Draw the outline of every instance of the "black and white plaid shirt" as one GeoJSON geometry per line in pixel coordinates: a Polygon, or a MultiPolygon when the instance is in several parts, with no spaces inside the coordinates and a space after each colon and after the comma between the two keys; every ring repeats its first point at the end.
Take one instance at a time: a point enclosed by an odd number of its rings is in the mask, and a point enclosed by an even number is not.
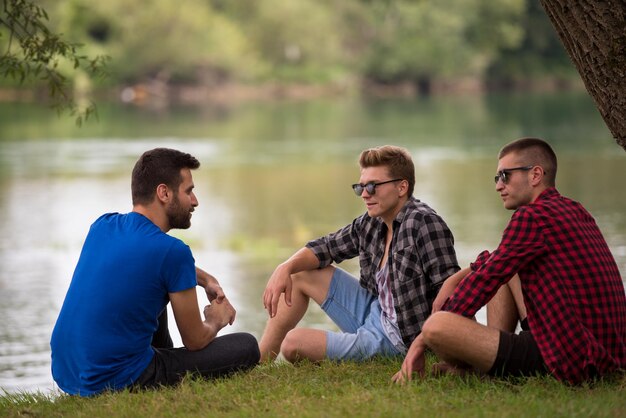
{"type": "MultiPolygon", "coordinates": [[[[393,233],[389,256],[391,285],[398,324],[404,344],[408,347],[415,337],[421,332],[422,326],[432,310],[432,303],[445,279],[459,270],[455,251],[453,235],[444,221],[432,208],[412,196],[395,218],[393,224],[393,233]]],[[[331,234],[309,242],[306,246],[314,252],[320,262],[320,268],[359,256],[360,266],[360,285],[377,296],[376,273],[384,255],[387,227],[381,218],[372,218],[365,213],[343,228],[331,234]]]]}

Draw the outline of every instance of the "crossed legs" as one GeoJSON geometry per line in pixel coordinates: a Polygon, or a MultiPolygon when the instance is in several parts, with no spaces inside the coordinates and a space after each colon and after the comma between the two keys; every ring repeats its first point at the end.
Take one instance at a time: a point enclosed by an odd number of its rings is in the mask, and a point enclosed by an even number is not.
{"type": "Polygon", "coordinates": [[[268,320],[259,345],[262,362],[273,359],[280,353],[290,362],[300,359],[309,359],[313,361],[321,361],[326,355],[326,332],[321,330],[302,328],[295,328],[306,312],[311,298],[320,305],[326,299],[335,268],[329,265],[328,267],[321,269],[306,271],[292,275],[292,284],[291,307],[287,306],[281,296],[276,315],[268,320]]]}
{"type": "Polygon", "coordinates": [[[167,309],[164,309],[159,318],[159,327],[153,336],[152,344],[155,355],[146,368],[133,384],[133,388],[150,388],[177,384],[187,373],[196,373],[208,378],[214,378],[227,376],[237,371],[252,369],[259,362],[259,353],[256,339],[248,333],[235,333],[217,337],[203,349],[195,351],[190,351],[185,348],[174,348],[169,332],[168,325],[167,309]]]}
{"type": "Polygon", "coordinates": [[[500,340],[500,331],[513,332],[519,319],[524,319],[526,315],[519,277],[515,275],[509,282],[501,287],[487,306],[487,326],[480,324],[473,320],[456,314],[440,311],[432,315],[426,322],[422,330],[424,341],[437,355],[440,359],[452,367],[461,368],[471,368],[484,373],[488,372],[492,367],[496,359],[500,340]]]}

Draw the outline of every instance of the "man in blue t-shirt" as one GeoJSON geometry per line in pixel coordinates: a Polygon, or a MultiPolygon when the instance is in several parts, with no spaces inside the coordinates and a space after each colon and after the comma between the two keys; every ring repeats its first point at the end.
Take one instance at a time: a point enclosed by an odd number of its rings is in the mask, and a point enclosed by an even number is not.
{"type": "Polygon", "coordinates": [[[51,337],[53,379],[64,392],[84,396],[131,387],[142,388],[176,384],[188,371],[207,377],[216,377],[251,368],[259,362],[259,352],[256,339],[248,333],[236,333],[217,337],[217,332],[235,320],[235,311],[215,278],[197,267],[189,247],[180,240],[166,233],[173,228],[185,229],[189,227],[192,214],[197,204],[191,172],[201,164],[191,155],[170,149],[158,148],[144,153],[135,165],[132,175],[132,188],[133,211],[127,214],[112,213],[103,215],[93,223],[87,236],[69,288],[51,337]],[[166,306],[170,302],[185,348],[174,348],[168,331],[166,306]],[[203,286],[211,303],[204,308],[204,321],[200,316],[195,285],[203,286]]]}

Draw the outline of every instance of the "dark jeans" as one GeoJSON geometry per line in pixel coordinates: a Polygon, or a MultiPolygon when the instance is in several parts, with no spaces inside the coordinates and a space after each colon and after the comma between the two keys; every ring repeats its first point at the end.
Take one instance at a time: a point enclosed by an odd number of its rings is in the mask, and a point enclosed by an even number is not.
{"type": "Polygon", "coordinates": [[[196,351],[190,351],[185,348],[173,348],[173,343],[169,333],[167,321],[167,313],[165,309],[159,318],[159,328],[153,336],[152,344],[155,354],[152,360],[144,371],[134,383],[134,388],[148,388],[160,386],[175,385],[188,373],[196,373],[204,377],[211,378],[226,376],[237,371],[252,369],[259,362],[260,356],[257,340],[249,333],[235,333],[217,337],[204,349],[196,351]]]}

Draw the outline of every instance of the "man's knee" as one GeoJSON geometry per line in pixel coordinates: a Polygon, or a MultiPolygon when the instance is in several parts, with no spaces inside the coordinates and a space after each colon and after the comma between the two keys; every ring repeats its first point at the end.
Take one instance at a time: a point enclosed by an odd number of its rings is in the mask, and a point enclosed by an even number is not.
{"type": "Polygon", "coordinates": [[[285,359],[292,363],[304,359],[308,359],[314,361],[320,361],[326,356],[326,341],[325,332],[317,330],[313,330],[304,328],[297,328],[288,332],[281,345],[281,352],[285,359]]]}
{"type": "Polygon", "coordinates": [[[424,341],[428,346],[435,346],[447,337],[451,329],[451,325],[457,320],[461,318],[457,315],[449,312],[439,311],[430,316],[423,325],[422,329],[422,333],[424,341]]]}
{"type": "Polygon", "coordinates": [[[298,334],[299,334],[298,329],[295,329],[288,332],[285,337],[281,345],[280,350],[285,359],[290,362],[294,362],[300,358],[301,347],[302,341],[298,334]]]}
{"type": "Polygon", "coordinates": [[[293,288],[297,291],[321,304],[325,298],[326,298],[335,269],[333,266],[328,266],[324,268],[299,272],[291,275],[293,288]]]}
{"type": "Polygon", "coordinates": [[[241,346],[243,347],[246,354],[247,366],[252,367],[259,363],[260,359],[260,352],[258,342],[254,336],[248,333],[241,333],[241,346]]]}
{"type": "Polygon", "coordinates": [[[258,364],[260,360],[260,352],[258,342],[254,336],[245,332],[237,332],[217,338],[223,339],[225,343],[225,349],[236,359],[235,362],[239,364],[238,368],[243,369],[251,368],[258,364]]]}
{"type": "Polygon", "coordinates": [[[291,275],[292,281],[293,286],[299,288],[305,287],[309,285],[313,280],[313,275],[314,271],[307,271],[305,270],[291,275]]]}

